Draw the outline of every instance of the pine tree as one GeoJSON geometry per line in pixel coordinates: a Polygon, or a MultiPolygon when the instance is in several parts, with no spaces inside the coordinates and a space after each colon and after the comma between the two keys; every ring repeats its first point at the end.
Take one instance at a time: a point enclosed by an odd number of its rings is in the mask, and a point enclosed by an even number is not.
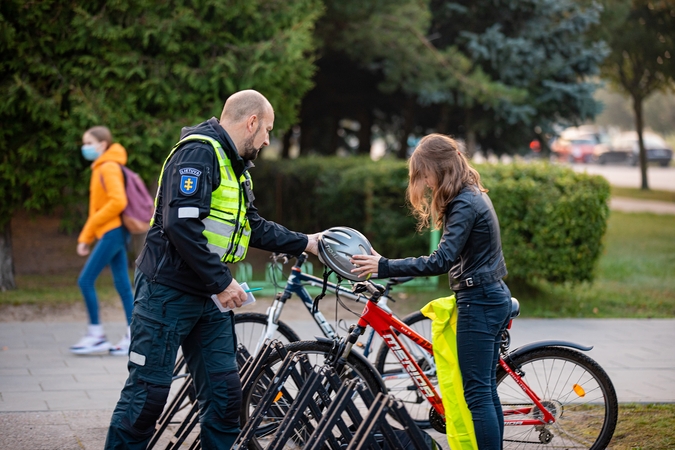
{"type": "Polygon", "coordinates": [[[435,42],[438,47],[454,46],[464,53],[493,80],[520,91],[524,95],[514,98],[504,97],[485,101],[460,91],[448,96],[456,119],[454,125],[466,139],[470,148],[473,141],[498,153],[507,152],[512,153],[524,148],[531,139],[538,138],[545,144],[557,125],[574,124],[593,117],[600,109],[592,97],[596,86],[591,77],[597,74],[606,51],[602,41],[588,41],[586,34],[592,25],[598,22],[601,9],[594,1],[585,5],[573,0],[464,0],[452,2],[433,0],[434,23],[431,30],[439,36],[435,42]]]}

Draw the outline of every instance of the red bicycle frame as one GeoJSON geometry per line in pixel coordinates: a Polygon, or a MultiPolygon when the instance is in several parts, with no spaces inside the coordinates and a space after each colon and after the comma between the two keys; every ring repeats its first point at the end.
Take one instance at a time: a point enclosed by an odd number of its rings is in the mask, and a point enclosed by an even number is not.
{"type": "MultiPolygon", "coordinates": [[[[419,391],[430,403],[437,413],[445,418],[444,408],[440,396],[423,371],[400,340],[396,332],[403,334],[433,356],[433,348],[432,344],[390,313],[383,310],[373,301],[367,302],[358,321],[358,326],[362,331],[369,325],[381,336],[385,343],[396,357],[412,379],[419,391]]],[[[526,408],[502,410],[505,417],[504,424],[508,426],[531,425],[543,425],[555,422],[555,418],[541,402],[539,398],[513,369],[500,357],[499,364],[505,371],[514,380],[533,402],[535,406],[526,408]],[[539,410],[543,415],[542,419],[505,419],[509,416],[528,414],[535,408],[539,410]]]]}

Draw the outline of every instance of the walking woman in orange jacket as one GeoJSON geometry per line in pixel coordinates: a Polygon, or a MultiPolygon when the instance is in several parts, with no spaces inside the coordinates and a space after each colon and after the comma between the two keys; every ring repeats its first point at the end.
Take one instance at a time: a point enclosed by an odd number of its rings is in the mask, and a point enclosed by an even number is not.
{"type": "Polygon", "coordinates": [[[130,234],[122,225],[121,215],[127,204],[124,176],[121,167],[127,163],[127,153],[123,146],[118,143],[112,143],[112,136],[108,128],[103,126],[96,126],[86,131],[83,136],[82,154],[85,159],[92,161],[92,174],[90,182],[90,193],[88,218],[78,238],[77,253],[81,256],[90,255],[77,280],[89,314],[89,325],[86,335],[76,344],[70,347],[71,352],[77,354],[100,354],[127,355],[129,344],[129,330],[117,345],[112,346],[106,337],[100,321],[98,303],[94,282],[107,264],[111,267],[115,287],[121,298],[128,324],[130,324],[133,304],[133,296],[127,268],[126,244],[130,234]],[[92,252],[91,248],[95,240],[99,240],[92,252]]]}

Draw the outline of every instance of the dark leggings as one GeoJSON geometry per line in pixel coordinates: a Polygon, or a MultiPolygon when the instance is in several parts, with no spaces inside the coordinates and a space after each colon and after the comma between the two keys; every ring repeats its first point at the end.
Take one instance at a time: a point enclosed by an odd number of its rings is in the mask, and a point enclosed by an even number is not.
{"type": "Polygon", "coordinates": [[[501,281],[458,291],[456,293],[458,312],[457,335],[458,358],[463,381],[465,398],[472,415],[479,450],[501,449],[503,436],[503,414],[496,387],[496,375],[502,331],[506,328],[510,316],[511,294],[504,282],[501,281]]]}

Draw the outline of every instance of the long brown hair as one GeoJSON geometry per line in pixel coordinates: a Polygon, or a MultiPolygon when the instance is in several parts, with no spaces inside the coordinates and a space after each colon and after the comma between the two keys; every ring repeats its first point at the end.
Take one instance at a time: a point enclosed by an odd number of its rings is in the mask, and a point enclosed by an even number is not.
{"type": "Polygon", "coordinates": [[[418,220],[418,231],[428,227],[433,216],[435,228],[443,229],[444,217],[447,206],[461,190],[465,186],[473,185],[483,192],[488,192],[481,184],[479,173],[469,165],[467,158],[460,151],[458,143],[451,137],[439,134],[430,134],[422,139],[409,160],[409,184],[407,190],[407,198],[411,206],[413,214],[418,220]],[[427,176],[428,182],[435,184],[427,191],[427,176]]]}

